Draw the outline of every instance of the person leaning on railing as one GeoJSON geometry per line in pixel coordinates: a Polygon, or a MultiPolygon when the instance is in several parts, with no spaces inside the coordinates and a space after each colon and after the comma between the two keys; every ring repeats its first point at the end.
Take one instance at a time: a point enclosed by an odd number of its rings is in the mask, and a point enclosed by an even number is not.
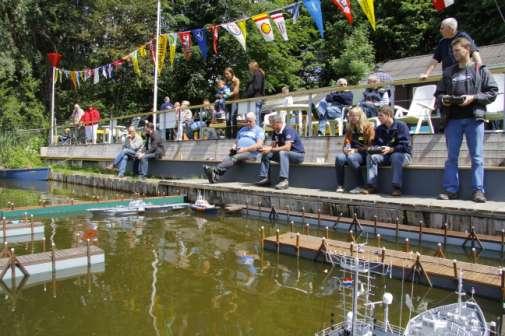
{"type": "Polygon", "coordinates": [[[73,129],[73,139],[75,143],[79,143],[81,139],[81,129],[82,125],[81,120],[84,113],[83,109],[77,104],[75,104],[74,107],[72,114],[70,118],[70,122],[72,123],[73,129]]]}
{"type": "Polygon", "coordinates": [[[362,189],[363,181],[360,167],[366,162],[367,150],[373,143],[375,132],[373,125],[368,120],[363,110],[359,107],[352,107],[348,114],[348,123],[344,139],[343,152],[338,154],[337,154],[335,162],[337,182],[336,192],[344,192],[344,171],[345,165],[349,166],[360,182],[358,186],[350,191],[350,193],[361,193],[362,189]]]}
{"type": "Polygon", "coordinates": [[[127,165],[128,160],[135,160],[137,153],[139,153],[143,146],[144,145],[142,137],[138,134],[133,126],[128,126],[128,133],[124,144],[122,149],[116,156],[111,165],[110,164],[107,168],[111,170],[117,167],[118,169],[118,177],[124,177],[127,165]]]}
{"type": "Polygon", "coordinates": [[[97,133],[98,125],[101,119],[100,114],[97,108],[91,106],[86,109],[81,119],[81,122],[85,127],[86,143],[96,144],[97,137],[97,133]]]}

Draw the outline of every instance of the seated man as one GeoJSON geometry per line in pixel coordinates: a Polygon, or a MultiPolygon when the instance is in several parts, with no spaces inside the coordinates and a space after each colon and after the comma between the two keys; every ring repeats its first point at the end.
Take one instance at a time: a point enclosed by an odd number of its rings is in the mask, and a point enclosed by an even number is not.
{"type": "Polygon", "coordinates": [[[256,125],[256,114],[250,111],[246,116],[247,126],[242,127],[239,131],[237,136],[236,143],[230,150],[230,155],[215,167],[211,167],[204,165],[203,169],[210,183],[216,183],[220,176],[224,175],[226,171],[237,163],[247,160],[255,160],[258,154],[258,149],[262,147],[265,135],[263,129],[256,125]]]}
{"type": "Polygon", "coordinates": [[[137,153],[142,149],[143,145],[143,141],[142,137],[138,134],[133,126],[129,126],[128,129],[128,133],[125,142],[121,151],[117,155],[111,165],[106,168],[110,169],[114,169],[114,167],[118,167],[118,177],[124,177],[127,165],[128,159],[132,160],[136,159],[137,153]]]}
{"type": "Polygon", "coordinates": [[[154,129],[153,123],[148,122],[145,126],[144,130],[146,138],[144,146],[140,152],[136,154],[137,161],[137,165],[140,165],[140,172],[139,177],[144,180],[148,172],[148,163],[150,159],[160,159],[164,154],[165,150],[160,136],[154,129]]]}
{"type": "Polygon", "coordinates": [[[377,178],[379,165],[391,165],[393,177],[392,182],[393,187],[392,196],[401,196],[402,179],[403,167],[407,165],[412,161],[411,150],[411,140],[408,126],[401,121],[393,120],[393,108],[386,106],[379,110],[378,114],[378,118],[381,124],[376,128],[375,133],[374,147],[369,149],[369,153],[367,157],[367,188],[363,190],[363,194],[371,194],[376,192],[378,183],[377,178]],[[372,149],[377,153],[371,152],[372,149]]]}
{"type": "Polygon", "coordinates": [[[368,118],[377,117],[378,111],[381,107],[389,105],[390,101],[389,96],[387,91],[381,87],[381,84],[377,76],[372,73],[368,78],[368,87],[363,93],[363,98],[359,105],[360,105],[366,114],[368,118]]]}
{"type": "MultiPolygon", "coordinates": [[[[318,135],[325,135],[326,124],[327,120],[332,120],[343,117],[343,111],[344,107],[352,105],[353,99],[353,95],[352,91],[346,90],[328,94],[325,98],[320,101],[318,107],[319,122],[319,126],[318,135]]],[[[337,80],[337,87],[347,87],[347,81],[344,77],[337,80]]]]}
{"type": "Polygon", "coordinates": [[[290,163],[298,164],[303,162],[305,151],[299,135],[294,129],[284,124],[282,117],[278,115],[273,115],[270,120],[273,129],[272,142],[271,146],[264,146],[259,150],[262,154],[261,164],[259,176],[260,180],[255,185],[262,186],[266,186],[270,185],[270,160],[275,161],[280,163],[280,182],[274,187],[277,189],[287,189],[289,186],[289,167],[290,163]]]}

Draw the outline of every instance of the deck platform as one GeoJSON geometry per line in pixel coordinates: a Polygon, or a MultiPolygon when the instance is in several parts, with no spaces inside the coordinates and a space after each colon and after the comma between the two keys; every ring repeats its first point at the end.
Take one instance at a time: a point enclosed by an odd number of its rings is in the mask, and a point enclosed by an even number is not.
{"type": "Polygon", "coordinates": [[[31,220],[8,221],[4,219],[0,221],[0,240],[12,242],[14,237],[23,236],[36,236],[44,234],[44,224],[40,222],[36,222],[31,220]]]}
{"type": "MultiPolygon", "coordinates": [[[[459,269],[463,270],[464,289],[468,291],[475,287],[476,295],[497,300],[503,300],[504,288],[504,277],[500,268],[480,264],[457,261],[431,256],[419,255],[419,261],[430,280],[426,279],[422,273],[416,276],[416,280],[427,284],[429,280],[433,286],[452,290],[457,288],[457,274],[459,269]]],[[[276,236],[265,238],[263,242],[265,249],[276,251],[278,247],[279,253],[297,256],[317,261],[326,261],[325,254],[326,252],[339,256],[346,256],[355,255],[356,249],[351,248],[351,243],[300,234],[297,246],[297,234],[290,232],[279,235],[279,242],[276,236]]],[[[369,261],[371,265],[381,263],[392,265],[392,277],[401,278],[404,269],[407,281],[412,279],[412,268],[416,263],[418,254],[411,252],[405,252],[368,246],[363,246],[359,254],[359,258],[369,261]]]]}

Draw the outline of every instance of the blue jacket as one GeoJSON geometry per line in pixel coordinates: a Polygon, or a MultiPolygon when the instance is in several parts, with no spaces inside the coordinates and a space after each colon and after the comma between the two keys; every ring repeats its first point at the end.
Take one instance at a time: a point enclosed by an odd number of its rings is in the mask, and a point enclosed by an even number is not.
{"type": "Polygon", "coordinates": [[[412,150],[411,142],[411,138],[408,126],[402,121],[394,120],[394,121],[390,128],[388,128],[384,125],[380,125],[376,128],[374,144],[378,146],[388,146],[394,148],[394,152],[407,153],[411,154],[412,150]]]}

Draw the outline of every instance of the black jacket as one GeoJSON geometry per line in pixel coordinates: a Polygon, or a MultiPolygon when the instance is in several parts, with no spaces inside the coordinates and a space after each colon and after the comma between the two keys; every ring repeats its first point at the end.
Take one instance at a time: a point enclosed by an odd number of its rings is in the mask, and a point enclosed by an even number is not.
{"type": "Polygon", "coordinates": [[[411,154],[412,152],[411,138],[408,126],[403,122],[395,119],[390,128],[387,128],[384,124],[380,125],[376,128],[375,133],[374,145],[379,146],[386,146],[394,148],[395,152],[403,153],[407,153],[411,154]]]}
{"type": "Polygon", "coordinates": [[[247,88],[245,94],[247,98],[260,97],[264,96],[265,94],[265,75],[260,70],[256,70],[247,85],[247,88]]]}
{"type": "Polygon", "coordinates": [[[145,144],[145,153],[147,154],[151,153],[155,153],[156,157],[156,159],[160,159],[163,156],[165,151],[163,143],[161,138],[157,132],[155,132],[151,135],[146,137],[145,144]]]}

